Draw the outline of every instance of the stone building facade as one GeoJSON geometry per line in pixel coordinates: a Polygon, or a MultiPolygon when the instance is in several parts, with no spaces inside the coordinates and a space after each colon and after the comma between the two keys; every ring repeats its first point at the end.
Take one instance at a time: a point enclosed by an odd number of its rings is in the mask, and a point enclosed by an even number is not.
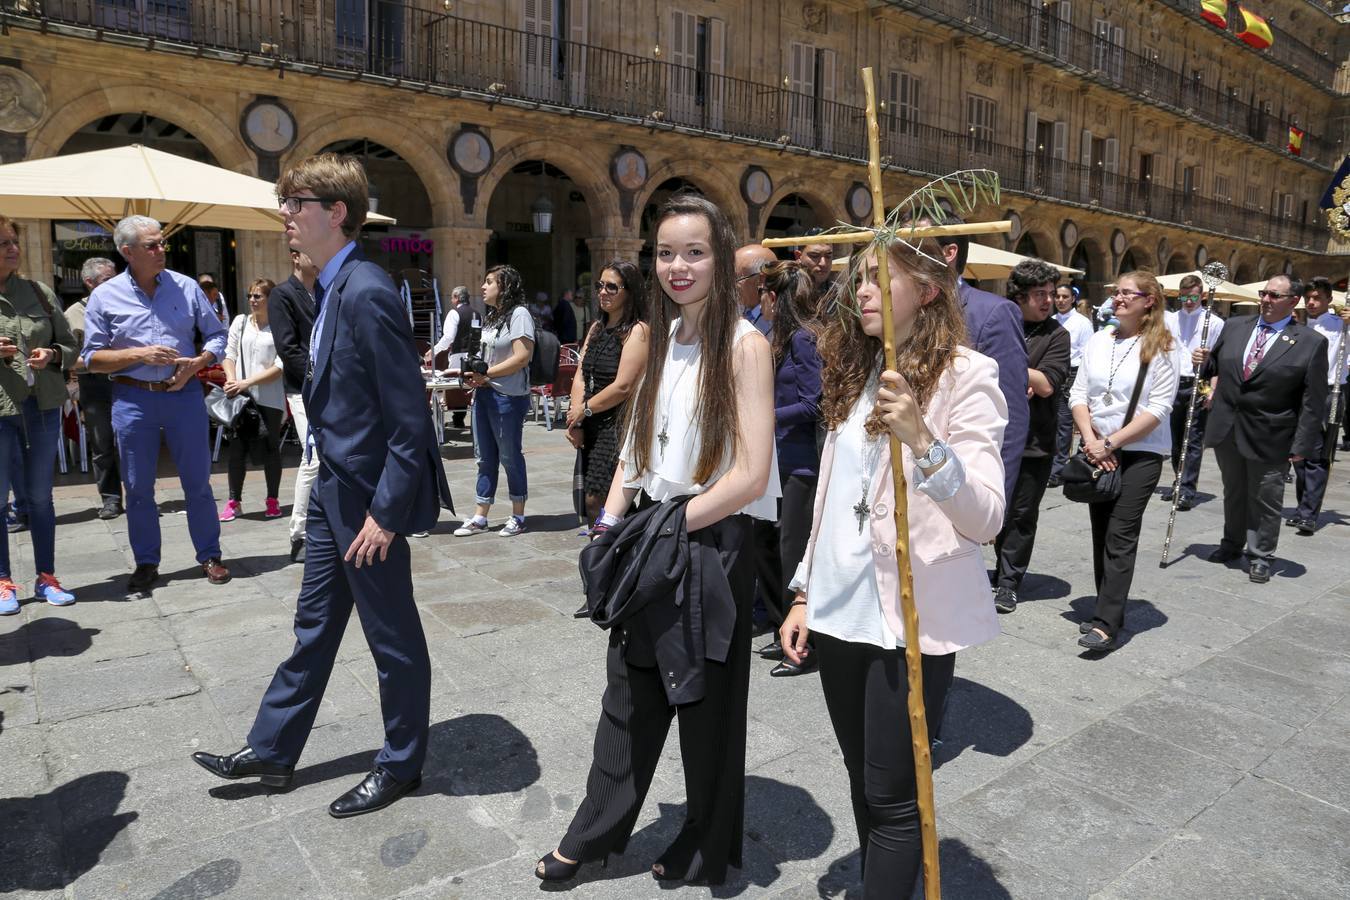
{"type": "MultiPolygon", "coordinates": [[[[286,161],[331,147],[366,157],[384,211],[400,225],[367,234],[367,250],[393,270],[419,267],[435,272],[443,287],[477,284],[493,261],[518,264],[532,289],[556,293],[581,283],[609,257],[640,257],[652,206],[672,190],[696,189],[723,206],[745,239],[867,218],[860,67],[873,66],[880,84],[887,196],[897,199],[935,175],[980,166],[1000,172],[1004,196],[979,216],[1014,219],[1007,247],[1085,269],[1090,294],[1129,266],[1181,272],[1214,259],[1227,263],[1238,282],[1287,270],[1341,276],[1344,268],[1316,202],[1346,150],[1347,39],[1325,2],[1265,0],[1262,11],[1274,25],[1275,46],[1259,52],[1203,20],[1188,0],[587,0],[365,0],[168,0],[3,0],[8,34],[0,39],[0,91],[18,98],[0,106],[0,159],[9,162],[138,140],[270,179],[286,161]],[[1290,151],[1291,127],[1301,133],[1300,156],[1290,151]]],[[[237,284],[287,273],[284,247],[277,233],[235,232],[225,237],[237,284]]],[[[48,222],[24,230],[30,270],[62,266],[62,231],[48,222]]]]}

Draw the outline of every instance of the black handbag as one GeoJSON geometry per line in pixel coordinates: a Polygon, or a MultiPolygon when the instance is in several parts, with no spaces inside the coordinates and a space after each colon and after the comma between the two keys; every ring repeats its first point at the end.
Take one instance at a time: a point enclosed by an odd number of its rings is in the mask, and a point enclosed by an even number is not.
{"type": "MultiPolygon", "coordinates": [[[[1074,502],[1093,503],[1113,501],[1119,497],[1121,490],[1121,482],[1119,466],[1114,470],[1107,471],[1091,462],[1081,447],[1073,454],[1061,469],[1060,478],[1066,498],[1074,502]]],[[[1140,368],[1132,393],[1122,428],[1132,421],[1150,364],[1144,363],[1140,368]]]]}

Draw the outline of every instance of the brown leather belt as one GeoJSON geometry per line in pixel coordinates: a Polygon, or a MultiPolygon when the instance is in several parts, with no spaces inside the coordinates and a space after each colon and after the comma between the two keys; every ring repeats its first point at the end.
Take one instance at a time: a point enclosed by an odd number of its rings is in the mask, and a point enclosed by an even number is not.
{"type": "Polygon", "coordinates": [[[110,382],[139,388],[153,392],[167,392],[170,386],[169,382],[160,381],[154,382],[137,379],[125,376],[113,375],[109,376],[110,382]]]}

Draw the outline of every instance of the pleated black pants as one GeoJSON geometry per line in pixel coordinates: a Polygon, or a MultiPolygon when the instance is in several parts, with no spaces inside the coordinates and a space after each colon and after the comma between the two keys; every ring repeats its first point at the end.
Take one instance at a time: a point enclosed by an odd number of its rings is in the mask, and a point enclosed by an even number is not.
{"type": "Polygon", "coordinates": [[[658,764],[672,719],[678,718],[687,802],[685,820],[675,841],[657,860],[668,877],[719,884],[725,880],[728,866],[740,867],[742,859],[746,730],[750,659],[751,617],[755,584],[754,555],[749,546],[751,527],[749,516],[737,516],[711,527],[720,529],[718,546],[732,597],[703,597],[703,603],[730,603],[736,606],[736,622],[726,663],[705,660],[705,696],[698,701],[672,708],[664,692],[662,671],[653,666],[635,665],[628,660],[629,629],[615,629],[611,634],[607,657],[607,678],[586,795],[558,848],[562,856],[586,862],[625,850],[658,764]]]}

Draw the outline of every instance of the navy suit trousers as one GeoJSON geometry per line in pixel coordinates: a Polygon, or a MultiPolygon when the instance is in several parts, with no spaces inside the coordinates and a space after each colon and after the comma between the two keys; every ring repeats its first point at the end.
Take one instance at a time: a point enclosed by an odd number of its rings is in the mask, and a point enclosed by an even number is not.
{"type": "Polygon", "coordinates": [[[297,642],[289,658],[279,666],[260,706],[247,743],[261,759],[292,766],[298,761],[317,713],[354,605],[377,668],[386,740],[374,762],[402,782],[420,775],[427,750],[430,696],[430,663],[425,638],[413,596],[409,545],[401,534],[388,546],[388,559],[358,568],[342,559],[364,523],[366,512],[364,500],[342,484],[322,462],[311,495],[306,528],[306,560],[294,625],[297,642]]]}

